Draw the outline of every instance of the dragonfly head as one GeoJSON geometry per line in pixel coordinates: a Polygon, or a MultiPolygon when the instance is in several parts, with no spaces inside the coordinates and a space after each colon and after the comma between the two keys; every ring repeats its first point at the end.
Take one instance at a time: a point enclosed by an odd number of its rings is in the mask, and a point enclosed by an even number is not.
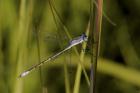
{"type": "Polygon", "coordinates": [[[84,41],[88,41],[88,37],[84,34],[82,34],[82,36],[80,37],[82,37],[84,41]]]}

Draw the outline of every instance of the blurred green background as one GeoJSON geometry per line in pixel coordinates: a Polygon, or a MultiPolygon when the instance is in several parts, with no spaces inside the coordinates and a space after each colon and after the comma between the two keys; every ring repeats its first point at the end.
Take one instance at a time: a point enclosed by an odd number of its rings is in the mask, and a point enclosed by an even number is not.
{"type": "MultiPolygon", "coordinates": [[[[70,86],[72,92],[74,86],[76,70],[79,59],[75,54],[73,50],[71,50],[57,58],[57,59],[45,65],[39,71],[38,69],[29,75],[23,78],[18,79],[18,75],[22,72],[38,62],[43,60],[56,53],[66,47],[69,41],[67,37],[63,28],[63,24],[59,21],[56,27],[55,20],[53,19],[53,15],[49,5],[48,0],[0,0],[0,93],[65,93],[65,78],[68,78],[70,79],[70,86]],[[67,64],[67,68],[69,73],[65,76],[64,69],[65,68],[64,64],[67,64]],[[58,31],[61,39],[57,38],[58,36],[58,31]]],[[[102,26],[102,33],[101,40],[100,55],[98,63],[97,86],[97,93],[140,93],[140,42],[140,33],[139,29],[140,23],[140,0],[104,0],[103,5],[103,11],[117,26],[113,26],[103,15],[102,26]]],[[[54,0],[54,4],[62,19],[64,24],[68,27],[70,36],[75,37],[80,35],[85,32],[88,24],[89,17],[90,1],[88,0],[54,0]]],[[[82,72],[81,78],[80,87],[79,93],[86,93],[89,91],[89,87],[86,82],[85,77],[82,72]]],[[[90,74],[90,53],[87,52],[84,58],[84,64],[83,64],[87,71],[88,75],[90,74]]],[[[81,48],[79,44],[79,46],[77,46],[79,53],[81,48]]],[[[55,13],[55,15],[57,22],[59,19],[55,13]]]]}

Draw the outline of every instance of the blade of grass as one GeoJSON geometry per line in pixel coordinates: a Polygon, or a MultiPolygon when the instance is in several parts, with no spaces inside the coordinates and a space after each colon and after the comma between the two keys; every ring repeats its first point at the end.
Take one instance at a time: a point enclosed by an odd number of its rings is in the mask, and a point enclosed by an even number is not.
{"type": "MultiPolygon", "coordinates": [[[[97,8],[94,6],[94,4],[92,3],[92,0],[90,0],[90,24],[92,25],[90,26],[91,40],[90,40],[90,43],[91,43],[91,53],[92,53],[92,55],[91,55],[91,69],[90,69],[91,71],[90,71],[90,88],[89,88],[90,90],[89,90],[89,93],[95,93],[93,92],[95,89],[93,87],[94,87],[94,83],[95,81],[94,81],[94,76],[95,76],[94,71],[93,71],[95,68],[93,68],[93,58],[95,59],[93,55],[93,53],[95,53],[95,51],[93,51],[93,48],[94,46],[93,46],[93,43],[94,43],[94,36],[93,33],[94,33],[94,28],[93,27],[94,27],[94,17],[96,16],[94,15],[95,9],[97,8]],[[93,58],[92,58],[93,57],[93,58]]],[[[96,2],[96,1],[95,2],[96,2]]]]}
{"type": "Polygon", "coordinates": [[[1,82],[2,80],[1,85],[5,86],[3,87],[1,87],[0,90],[3,92],[10,92],[10,89],[12,92],[15,85],[12,84],[15,83],[15,78],[16,64],[17,66],[15,59],[16,61],[16,55],[12,55],[15,54],[16,54],[17,49],[15,49],[11,43],[14,43],[9,41],[11,41],[11,39],[18,39],[14,37],[11,38],[13,32],[16,32],[15,29],[17,25],[17,17],[15,9],[15,6],[13,2],[8,0],[3,0],[5,1],[0,1],[0,30],[1,34],[0,32],[1,38],[0,43],[2,43],[1,50],[2,48],[2,53],[1,57],[4,59],[0,61],[1,65],[1,69],[0,73],[1,75],[1,80],[0,78],[1,82]],[[4,49],[3,50],[3,45],[4,47],[6,44],[6,48],[5,46],[4,49]],[[13,52],[9,52],[11,51],[12,48],[13,50],[13,52]]]}
{"type": "MultiPolygon", "coordinates": [[[[79,93],[80,83],[81,78],[81,74],[83,67],[85,69],[83,64],[84,63],[84,59],[85,53],[82,49],[81,51],[80,56],[80,63],[78,65],[76,73],[74,86],[73,93],[79,93]]],[[[90,25],[89,23],[86,31],[86,35],[89,36],[89,29],[90,25]]],[[[90,86],[90,82],[88,76],[85,76],[88,84],[88,86],[90,86]]],[[[86,48],[87,43],[83,43],[82,46],[83,49],[87,49],[86,48]]],[[[83,69],[84,73],[85,73],[85,70],[84,71],[83,69]]]]}
{"type": "Polygon", "coordinates": [[[68,72],[67,64],[68,63],[64,62],[64,71],[65,83],[65,87],[66,91],[65,89],[66,93],[71,93],[70,84],[70,82],[68,72]]]}
{"type": "MultiPolygon", "coordinates": [[[[17,38],[17,41],[15,41],[16,43],[14,44],[17,44],[15,48],[17,49],[17,56],[18,54],[16,61],[17,59],[17,69],[16,67],[17,72],[16,73],[18,77],[18,73],[21,72],[22,67],[23,65],[23,61],[27,61],[25,58],[27,57],[26,52],[27,54],[26,45],[27,33],[26,24],[25,19],[26,21],[26,10],[25,12],[26,7],[25,9],[26,4],[26,0],[21,0],[20,5],[19,21],[19,23],[17,33],[14,33],[17,38]]],[[[22,80],[18,81],[20,80],[16,80],[14,88],[13,93],[21,93],[23,88],[23,85],[22,80]]]]}
{"type": "MultiPolygon", "coordinates": [[[[38,59],[38,63],[42,62],[41,61],[40,57],[41,59],[40,52],[40,46],[39,33],[40,32],[36,31],[36,38],[37,46],[36,44],[37,48],[38,59]]],[[[39,73],[40,83],[41,89],[41,93],[43,92],[43,80],[42,73],[42,69],[43,68],[39,67],[39,73]]]]}
{"type": "Polygon", "coordinates": [[[91,24],[90,28],[91,36],[91,49],[92,53],[91,58],[91,76],[90,89],[90,93],[95,93],[96,91],[96,76],[97,70],[96,72],[97,68],[97,63],[99,54],[100,42],[101,29],[102,19],[102,8],[103,4],[101,3],[104,1],[100,0],[96,0],[98,8],[95,6],[94,6],[92,2],[94,1],[91,0],[91,10],[90,8],[91,12],[90,23],[91,24]]]}

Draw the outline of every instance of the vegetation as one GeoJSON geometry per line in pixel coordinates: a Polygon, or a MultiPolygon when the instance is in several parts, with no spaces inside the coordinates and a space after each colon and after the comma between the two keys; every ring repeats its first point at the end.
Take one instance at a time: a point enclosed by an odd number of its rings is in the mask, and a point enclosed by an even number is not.
{"type": "MultiPolygon", "coordinates": [[[[89,21],[91,12],[90,9],[91,0],[1,0],[0,3],[0,93],[85,93],[89,92],[89,88],[90,82],[89,82],[91,63],[91,54],[92,49],[91,48],[92,43],[90,41],[77,46],[65,53],[58,57],[54,60],[45,64],[41,67],[27,76],[23,78],[17,78],[21,73],[35,64],[44,60],[65,48],[69,43],[68,43],[71,39],[80,35],[85,32],[88,37],[89,35],[89,41],[92,37],[89,28],[89,21]]],[[[139,40],[140,40],[139,36],[140,14],[140,7],[140,0],[134,0],[132,1],[128,0],[104,0],[103,3],[102,31],[100,46],[100,53],[97,64],[96,89],[96,93],[140,93],[140,51],[139,47],[140,45],[139,40]]],[[[94,21],[90,27],[90,29],[95,26],[94,21]]],[[[97,13],[93,11],[92,14],[97,13]]]]}

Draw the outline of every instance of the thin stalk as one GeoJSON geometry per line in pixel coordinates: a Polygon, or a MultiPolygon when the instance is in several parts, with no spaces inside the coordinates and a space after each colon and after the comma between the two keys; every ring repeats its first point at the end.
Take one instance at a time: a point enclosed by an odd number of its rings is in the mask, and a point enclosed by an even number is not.
{"type": "Polygon", "coordinates": [[[98,55],[99,57],[100,42],[101,29],[102,17],[102,0],[96,0],[98,8],[92,3],[93,1],[91,0],[91,10],[90,8],[91,12],[90,23],[91,24],[90,28],[91,36],[91,49],[92,53],[91,58],[91,78],[90,89],[90,93],[95,93],[96,91],[96,79],[97,67],[98,55]]]}
{"type": "MultiPolygon", "coordinates": [[[[26,44],[27,40],[27,33],[28,35],[27,30],[27,28],[28,22],[25,22],[26,18],[27,18],[26,13],[27,13],[26,10],[26,0],[20,0],[20,7],[19,18],[19,22],[17,32],[12,35],[15,35],[17,41],[13,41],[16,42],[15,45],[11,45],[16,47],[13,47],[17,49],[16,51],[13,51],[18,54],[15,54],[19,56],[16,56],[17,66],[16,71],[17,69],[17,73],[16,74],[20,73],[23,65],[23,61],[24,62],[28,61],[26,60],[27,54],[27,48],[26,44]]],[[[16,93],[22,93],[23,88],[23,84],[22,80],[18,81],[20,80],[16,80],[14,88],[15,89],[11,92],[16,93]]]]}
{"type": "Polygon", "coordinates": [[[66,93],[71,93],[70,85],[70,81],[68,73],[68,71],[67,67],[68,69],[67,64],[65,61],[64,66],[64,71],[65,83],[65,89],[66,93]]]}
{"type": "MultiPolygon", "coordinates": [[[[38,62],[41,62],[41,60],[40,57],[41,59],[40,52],[40,43],[38,35],[39,36],[38,30],[36,34],[37,47],[38,60],[38,62]]],[[[42,69],[43,68],[39,67],[39,76],[40,80],[41,92],[42,93],[43,89],[43,82],[42,73],[42,69]]]]}
{"type": "MultiPolygon", "coordinates": [[[[81,76],[82,69],[84,68],[84,64],[83,66],[85,53],[82,49],[81,51],[80,56],[80,63],[78,65],[76,73],[74,86],[73,93],[79,93],[80,84],[81,76]]],[[[89,30],[90,24],[88,24],[86,31],[86,35],[89,36],[89,30]]],[[[87,43],[83,43],[82,46],[83,49],[86,49],[87,43]]],[[[90,86],[90,82],[88,76],[86,76],[86,79],[89,86],[90,86]]],[[[82,70],[84,71],[86,70],[82,70]]],[[[85,73],[86,72],[84,72],[84,73],[85,73]]]]}

